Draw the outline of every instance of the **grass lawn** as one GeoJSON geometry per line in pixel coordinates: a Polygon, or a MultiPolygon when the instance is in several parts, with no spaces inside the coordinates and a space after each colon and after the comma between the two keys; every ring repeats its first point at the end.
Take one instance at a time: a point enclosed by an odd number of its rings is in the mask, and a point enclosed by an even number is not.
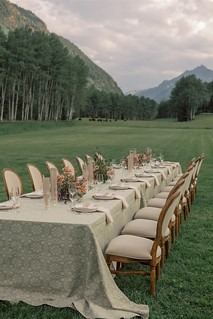
{"type": "MultiPolygon", "coordinates": [[[[26,168],[28,162],[34,163],[41,169],[44,175],[48,174],[45,164],[45,160],[53,161],[60,170],[62,166],[62,157],[69,159],[77,169],[76,155],[85,158],[85,154],[93,155],[97,149],[107,158],[119,159],[128,154],[130,148],[135,147],[139,153],[144,151],[148,145],[156,156],[161,152],[166,160],[179,161],[184,171],[192,157],[196,157],[204,152],[205,156],[199,177],[198,192],[187,221],[183,222],[180,234],[173,245],[170,255],[161,274],[161,278],[157,285],[157,294],[154,298],[149,295],[149,277],[134,276],[118,277],[116,281],[121,290],[134,302],[148,304],[150,308],[150,319],[212,319],[212,302],[213,298],[212,279],[213,268],[212,263],[212,196],[213,174],[213,114],[209,115],[201,115],[191,122],[178,123],[173,120],[92,122],[85,120],[68,123],[0,123],[0,168],[9,167],[17,171],[22,176],[25,192],[32,190],[26,168]]],[[[0,302],[0,319],[75,319],[83,317],[72,309],[56,309],[48,306],[34,307],[22,303],[14,304],[7,302],[0,302]]],[[[6,196],[2,180],[0,180],[0,199],[4,200],[6,196]]]]}

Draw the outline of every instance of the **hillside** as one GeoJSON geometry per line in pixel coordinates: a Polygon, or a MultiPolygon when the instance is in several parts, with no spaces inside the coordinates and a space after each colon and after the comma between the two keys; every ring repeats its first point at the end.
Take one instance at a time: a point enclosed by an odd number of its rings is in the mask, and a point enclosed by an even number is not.
{"type": "Polygon", "coordinates": [[[209,69],[202,65],[192,70],[188,70],[184,72],[177,77],[170,80],[166,80],[162,82],[159,86],[152,88],[135,92],[134,95],[148,97],[155,100],[156,102],[160,102],[160,101],[169,99],[172,89],[175,87],[176,83],[180,78],[185,77],[190,75],[194,75],[198,78],[202,80],[204,82],[209,82],[213,81],[213,71],[209,69]]]}
{"type": "MultiPolygon", "coordinates": [[[[49,32],[44,22],[29,10],[26,10],[6,0],[0,0],[0,26],[4,33],[8,34],[7,33],[11,30],[22,27],[29,27],[35,31],[49,32]]],[[[116,83],[108,73],[98,66],[90,59],[74,44],[67,39],[60,36],[58,36],[63,45],[67,47],[72,56],[78,55],[84,61],[87,66],[89,70],[89,77],[88,81],[90,85],[94,85],[97,89],[119,94],[123,94],[121,90],[116,83]]]]}

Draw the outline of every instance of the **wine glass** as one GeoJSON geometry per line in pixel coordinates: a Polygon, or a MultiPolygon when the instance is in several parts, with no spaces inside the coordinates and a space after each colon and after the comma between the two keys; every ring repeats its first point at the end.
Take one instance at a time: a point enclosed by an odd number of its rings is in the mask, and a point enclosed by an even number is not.
{"type": "Polygon", "coordinates": [[[159,161],[162,163],[164,161],[164,157],[162,153],[160,153],[159,157],[159,161]]]}
{"type": "Polygon", "coordinates": [[[12,187],[11,190],[9,194],[9,199],[12,206],[12,208],[13,212],[17,212],[18,204],[19,206],[20,195],[20,191],[18,187],[16,189],[15,187],[15,191],[12,187]]]}
{"type": "Polygon", "coordinates": [[[109,176],[108,174],[108,178],[110,182],[110,186],[111,186],[114,180],[115,174],[114,168],[112,166],[111,169],[109,176]]]}
{"type": "Polygon", "coordinates": [[[75,185],[74,184],[70,184],[72,185],[69,185],[68,192],[69,199],[71,202],[71,208],[73,209],[76,202],[78,198],[77,190],[75,185]]]}
{"type": "Polygon", "coordinates": [[[104,181],[104,177],[103,174],[96,174],[95,180],[96,186],[97,184],[97,189],[98,193],[99,193],[101,189],[101,185],[102,185],[104,181]]]}

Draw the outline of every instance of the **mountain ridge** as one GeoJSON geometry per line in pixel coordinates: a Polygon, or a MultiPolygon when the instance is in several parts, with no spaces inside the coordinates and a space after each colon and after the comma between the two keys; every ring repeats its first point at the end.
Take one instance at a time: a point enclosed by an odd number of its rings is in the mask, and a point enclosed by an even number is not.
{"type": "Polygon", "coordinates": [[[189,76],[190,75],[194,75],[198,78],[205,82],[209,82],[213,81],[213,70],[207,69],[204,65],[200,65],[192,70],[187,70],[182,73],[178,76],[170,80],[165,80],[160,83],[157,87],[149,88],[144,90],[140,90],[135,92],[134,95],[139,96],[143,96],[154,100],[159,103],[160,102],[164,100],[168,100],[170,96],[172,90],[175,86],[177,81],[183,77],[189,76]]]}
{"type": "MultiPolygon", "coordinates": [[[[31,28],[34,31],[39,31],[47,33],[50,33],[47,28],[46,24],[30,10],[26,10],[7,0],[0,0],[0,27],[6,35],[9,31],[14,31],[16,28],[27,27],[31,28]]],[[[121,95],[124,94],[112,77],[105,71],[100,67],[93,62],[90,58],[73,43],[69,40],[57,34],[57,36],[64,46],[66,46],[72,56],[78,55],[82,59],[89,70],[88,85],[94,85],[96,89],[114,93],[121,95]]]]}

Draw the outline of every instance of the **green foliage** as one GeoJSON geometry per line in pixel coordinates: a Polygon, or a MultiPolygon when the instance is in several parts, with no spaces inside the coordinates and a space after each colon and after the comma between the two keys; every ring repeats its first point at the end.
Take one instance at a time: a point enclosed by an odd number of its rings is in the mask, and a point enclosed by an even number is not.
{"type": "Polygon", "coordinates": [[[10,31],[6,41],[0,34],[0,49],[1,89],[2,93],[1,98],[0,120],[55,120],[71,120],[75,111],[77,111],[84,99],[84,92],[87,82],[87,78],[88,72],[84,62],[77,57],[71,57],[67,48],[64,47],[55,34],[48,34],[38,31],[33,32],[28,28],[21,28],[14,31],[10,31]]]}
{"type": "MultiPolygon", "coordinates": [[[[84,158],[85,154],[93,155],[97,149],[108,158],[119,159],[126,155],[131,148],[136,147],[138,151],[144,151],[148,145],[153,149],[153,153],[157,155],[161,152],[166,160],[179,161],[184,171],[192,157],[196,157],[204,151],[205,157],[198,179],[198,191],[187,221],[183,220],[180,233],[172,247],[170,255],[161,272],[161,277],[157,284],[157,294],[154,298],[149,295],[149,278],[138,276],[125,276],[116,278],[116,282],[121,290],[133,301],[137,303],[148,304],[150,309],[150,319],[210,319],[212,315],[211,299],[212,285],[212,222],[212,205],[213,137],[213,114],[211,115],[198,115],[194,121],[184,122],[177,122],[174,120],[134,121],[91,122],[87,119],[70,123],[54,122],[43,123],[35,122],[0,123],[0,147],[1,151],[0,158],[1,168],[10,167],[16,170],[23,177],[25,191],[31,191],[30,181],[26,168],[26,163],[31,162],[38,166],[46,176],[48,173],[44,164],[45,160],[52,160],[60,169],[62,165],[62,157],[69,158],[77,170],[76,155],[84,158]]],[[[0,304],[0,319],[15,318],[24,319],[45,319],[49,318],[62,319],[84,319],[81,315],[75,311],[67,308],[59,309],[45,305],[37,307],[30,306],[23,303],[10,303],[3,300],[0,304]]],[[[2,181],[0,185],[1,201],[6,196],[2,181]]]]}
{"type": "Polygon", "coordinates": [[[97,90],[94,86],[87,89],[87,97],[86,102],[80,113],[80,117],[86,117],[106,119],[141,120],[150,120],[154,119],[157,113],[157,104],[155,101],[148,98],[131,95],[122,95],[110,92],[110,93],[97,90]]]}
{"type": "Polygon", "coordinates": [[[203,102],[207,100],[207,96],[205,88],[202,81],[194,76],[196,75],[189,75],[188,77],[183,77],[177,82],[175,87],[172,91],[170,100],[177,114],[178,121],[183,121],[192,120],[195,118],[195,114],[198,109],[202,104],[203,102]]]}

